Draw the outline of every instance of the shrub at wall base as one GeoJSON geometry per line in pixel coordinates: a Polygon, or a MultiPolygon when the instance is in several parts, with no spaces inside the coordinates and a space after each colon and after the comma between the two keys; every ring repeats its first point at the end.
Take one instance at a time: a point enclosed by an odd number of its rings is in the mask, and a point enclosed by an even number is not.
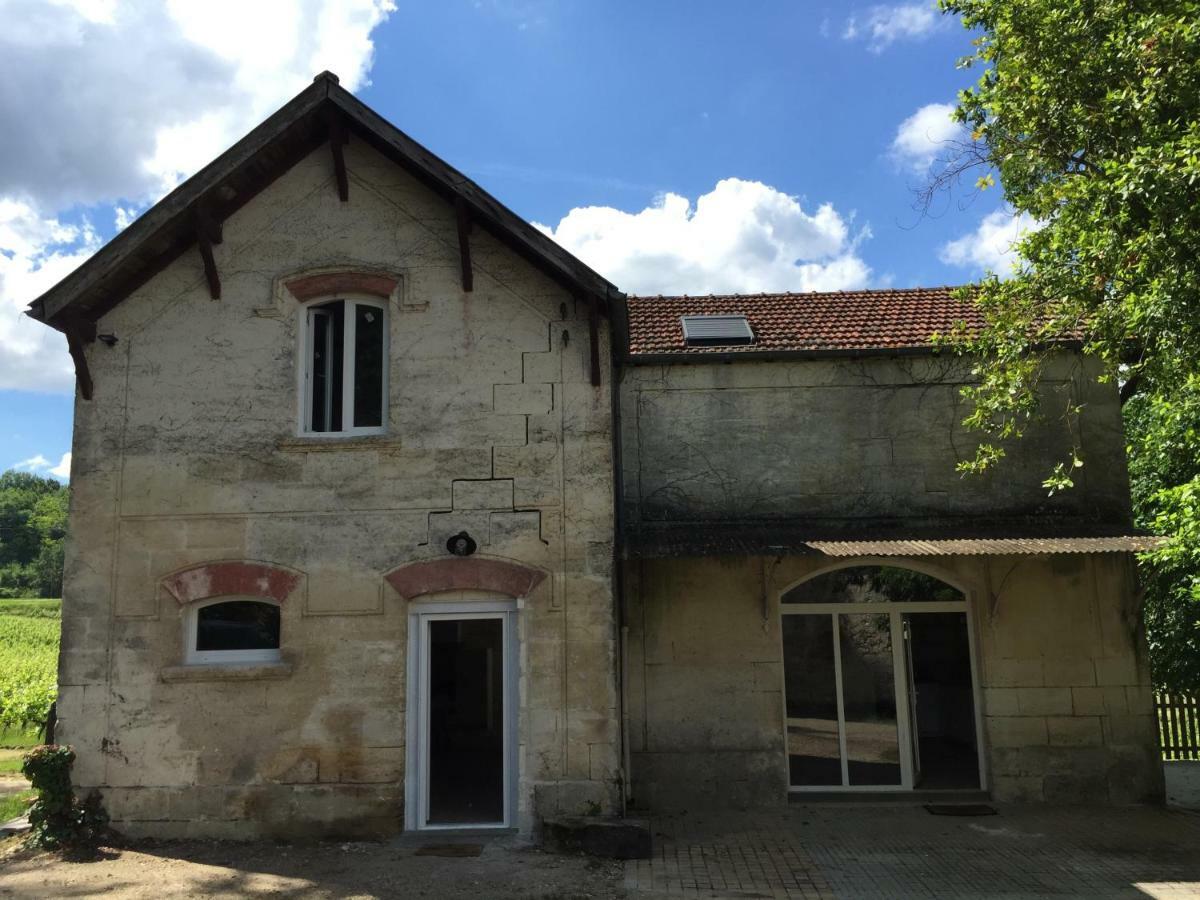
{"type": "Polygon", "coordinates": [[[27,842],[32,846],[47,849],[70,849],[94,845],[103,833],[109,818],[101,805],[99,795],[94,793],[81,803],[74,795],[70,773],[76,755],[69,746],[43,745],[33,749],[23,756],[22,772],[30,781],[37,795],[29,810],[31,829],[27,842]]]}

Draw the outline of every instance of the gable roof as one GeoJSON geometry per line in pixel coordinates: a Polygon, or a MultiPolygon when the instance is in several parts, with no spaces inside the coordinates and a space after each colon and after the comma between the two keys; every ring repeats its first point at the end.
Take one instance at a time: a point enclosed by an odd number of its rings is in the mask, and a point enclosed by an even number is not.
{"type": "Polygon", "coordinates": [[[782,353],[848,353],[882,351],[929,351],[934,333],[946,335],[960,322],[972,329],[982,326],[982,317],[973,303],[957,298],[953,287],[828,292],[705,296],[631,296],[627,298],[630,359],[634,362],[648,361],[656,356],[771,355],[782,353]],[[755,336],[752,343],[740,345],[696,346],[685,343],[681,317],[695,315],[745,315],[755,336]]]}
{"type": "Polygon", "coordinates": [[[456,204],[473,223],[484,227],[551,276],[578,293],[596,299],[601,310],[622,300],[616,287],[506,207],[471,180],[420,145],[339,86],[337,76],[324,71],[313,83],[207,166],[192,176],[121,232],[82,265],[30,304],[27,314],[63,331],[79,322],[92,323],[194,244],[203,218],[219,224],[304,157],[329,141],[339,128],[363,140],[456,204]]]}

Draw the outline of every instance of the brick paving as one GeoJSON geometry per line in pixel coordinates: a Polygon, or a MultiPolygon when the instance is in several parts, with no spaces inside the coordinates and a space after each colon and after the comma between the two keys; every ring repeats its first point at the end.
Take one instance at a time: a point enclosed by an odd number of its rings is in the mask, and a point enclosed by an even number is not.
{"type": "Polygon", "coordinates": [[[626,862],[624,886],[631,900],[666,898],[912,898],[921,897],[1088,898],[1200,898],[1200,814],[1155,808],[1107,808],[997,807],[1000,815],[984,817],[935,817],[916,805],[797,805],[770,811],[692,814],[654,819],[654,859],[626,862]]]}

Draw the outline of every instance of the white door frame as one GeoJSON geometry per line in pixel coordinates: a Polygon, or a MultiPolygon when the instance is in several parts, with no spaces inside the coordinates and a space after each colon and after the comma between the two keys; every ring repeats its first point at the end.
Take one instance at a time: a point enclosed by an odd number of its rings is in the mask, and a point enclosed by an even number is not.
{"type": "Polygon", "coordinates": [[[518,651],[517,612],[520,604],[514,599],[494,600],[416,602],[409,605],[406,704],[405,830],[507,829],[515,826],[518,773],[518,651]],[[457,621],[469,619],[499,619],[502,625],[503,743],[503,820],[498,822],[432,824],[428,822],[429,722],[429,623],[433,621],[457,621]]]}
{"type": "MultiPolygon", "coordinates": [[[[909,693],[910,689],[902,635],[902,615],[908,613],[962,613],[965,617],[974,709],[977,759],[981,789],[987,789],[980,682],[977,665],[973,622],[969,599],[954,601],[933,601],[779,604],[781,617],[796,615],[826,615],[832,619],[832,629],[840,759],[843,784],[792,786],[789,766],[788,789],[791,793],[862,792],[891,792],[912,791],[914,784],[912,742],[916,723],[910,721],[909,693]],[[902,782],[897,785],[849,785],[839,636],[840,618],[839,614],[872,614],[889,616],[897,713],[897,734],[902,782]]],[[[781,667],[784,684],[784,750],[786,763],[788,728],[795,721],[787,717],[786,663],[781,667]]],[[[783,628],[780,632],[781,654],[785,652],[783,628]]]]}

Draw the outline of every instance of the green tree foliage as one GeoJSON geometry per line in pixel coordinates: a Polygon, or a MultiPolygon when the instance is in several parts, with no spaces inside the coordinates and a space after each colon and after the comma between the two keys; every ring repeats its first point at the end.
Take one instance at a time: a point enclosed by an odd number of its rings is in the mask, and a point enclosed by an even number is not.
{"type": "Polygon", "coordinates": [[[21,472],[10,471],[0,474],[0,597],[61,597],[63,556],[63,545],[67,523],[68,488],[55,480],[21,472]]]}
{"type": "MultiPolygon", "coordinates": [[[[998,172],[1007,203],[1040,224],[1018,243],[1019,263],[1007,280],[990,274],[976,288],[987,326],[981,335],[960,335],[962,349],[978,354],[980,383],[968,392],[974,407],[968,422],[982,433],[978,453],[963,468],[983,471],[1004,455],[1004,443],[1019,436],[1038,409],[1036,387],[1046,361],[1046,342],[1065,335],[1081,337],[1085,351],[1104,361],[1108,378],[1119,380],[1128,411],[1128,437],[1138,523],[1170,536],[1171,544],[1145,561],[1148,625],[1157,682],[1175,688],[1200,688],[1200,445],[1196,430],[1200,388],[1200,2],[1193,0],[939,0],[943,11],[958,13],[966,27],[978,32],[974,54],[959,64],[984,68],[975,88],[960,93],[957,117],[972,131],[972,140],[945,175],[959,176],[973,163],[998,172]]],[[[1086,460],[1078,448],[1046,478],[1050,490],[1066,489],[1086,460]]]]}
{"type": "Polygon", "coordinates": [[[1167,547],[1143,560],[1142,577],[1146,593],[1145,617],[1155,683],[1175,691],[1195,691],[1200,684],[1200,519],[1197,515],[1200,501],[1200,380],[1192,378],[1167,397],[1161,392],[1136,394],[1126,405],[1126,429],[1131,438],[1130,471],[1135,517],[1140,524],[1174,538],[1167,547]]]}

